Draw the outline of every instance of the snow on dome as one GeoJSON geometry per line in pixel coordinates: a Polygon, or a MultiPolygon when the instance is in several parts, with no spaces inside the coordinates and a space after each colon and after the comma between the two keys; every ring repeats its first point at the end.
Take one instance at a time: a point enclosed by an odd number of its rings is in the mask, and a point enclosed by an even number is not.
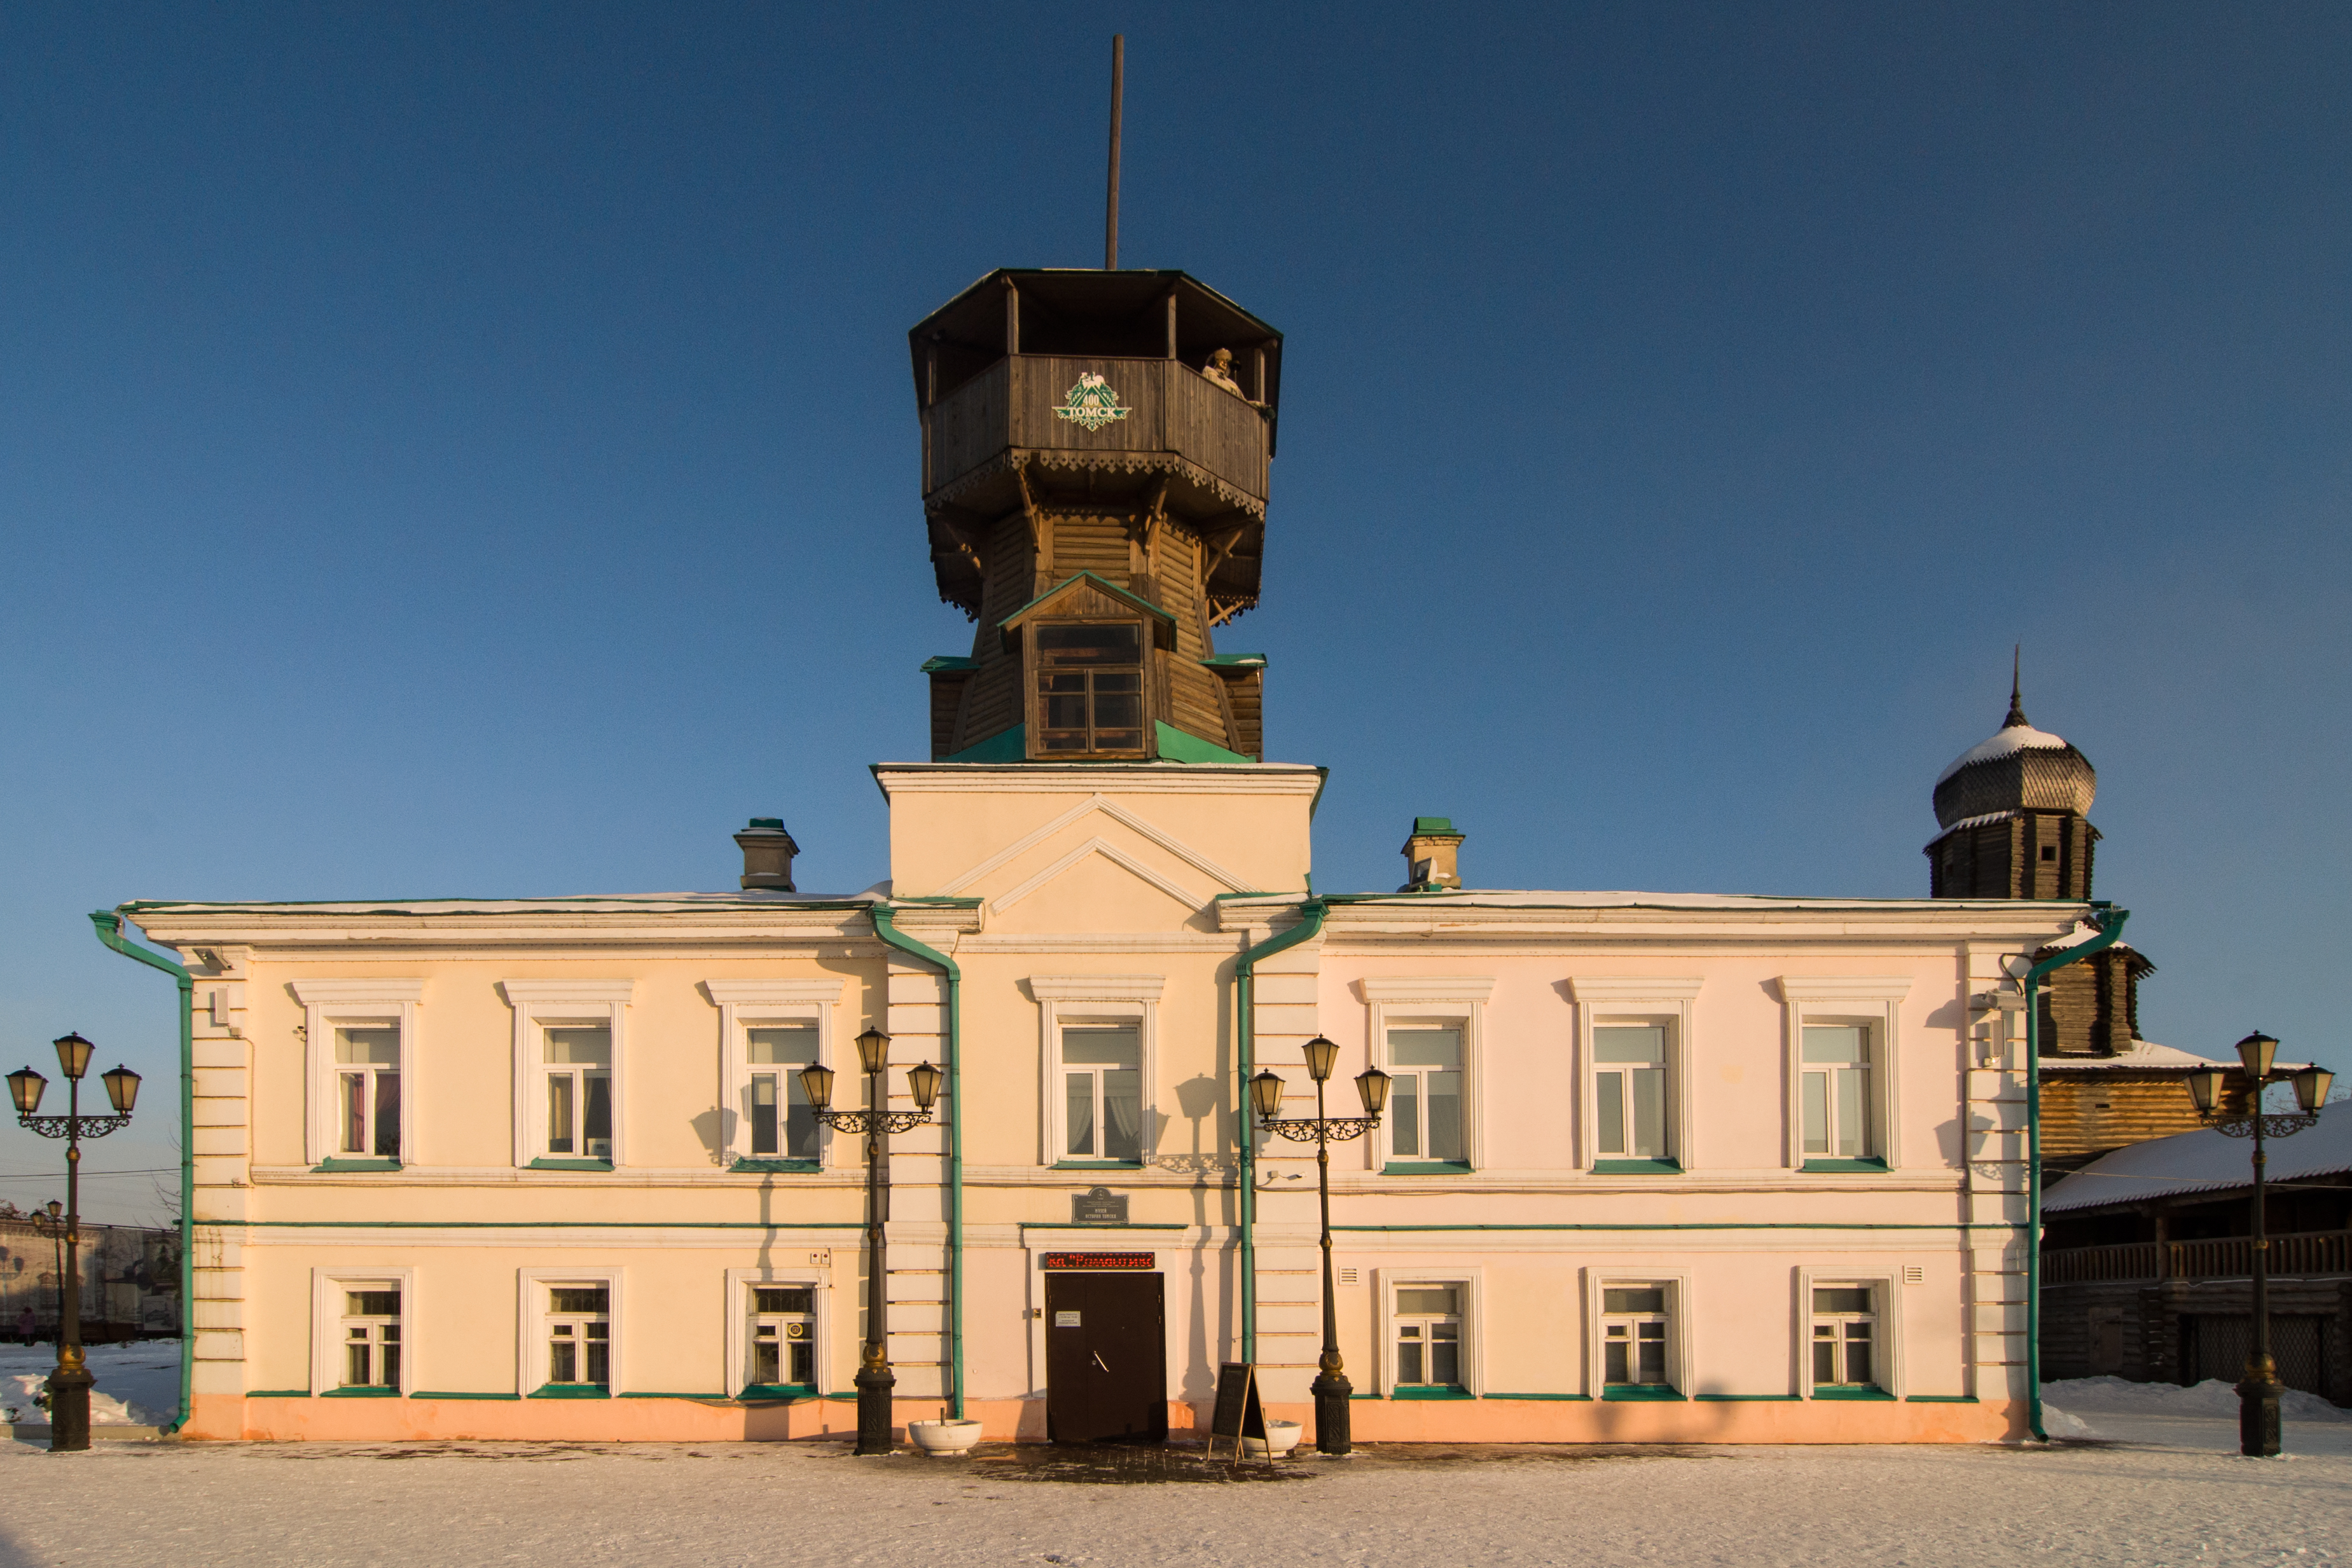
{"type": "Polygon", "coordinates": [[[1999,759],[2026,749],[2064,750],[2070,744],[2062,737],[2025,724],[2006,727],[1986,740],[1964,751],[1938,775],[1936,782],[1939,787],[1964,768],[1978,762],[1999,759]]]}

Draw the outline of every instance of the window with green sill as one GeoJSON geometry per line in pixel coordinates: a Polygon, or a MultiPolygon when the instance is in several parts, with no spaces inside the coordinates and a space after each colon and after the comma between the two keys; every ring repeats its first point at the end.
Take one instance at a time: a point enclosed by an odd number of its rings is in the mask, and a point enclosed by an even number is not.
{"type": "Polygon", "coordinates": [[[607,1285],[547,1285],[549,1299],[544,1326],[548,1360],[545,1393],[559,1396],[604,1390],[610,1386],[610,1298],[607,1285]]]}
{"type": "Polygon", "coordinates": [[[814,1394],[815,1387],[815,1329],[816,1292],[814,1284],[751,1284],[751,1326],[745,1397],[786,1397],[814,1394]]]}
{"type": "Polygon", "coordinates": [[[1874,1288],[1867,1283],[1815,1285],[1811,1293],[1811,1376],[1816,1395],[1864,1396],[1879,1392],[1875,1351],[1877,1321],[1874,1288]]]}
{"type": "Polygon", "coordinates": [[[1068,1023],[1060,1029],[1058,1070],[1063,1082],[1063,1145],[1057,1165],[1139,1165],[1142,1157],[1141,1032],[1134,1022],[1068,1023]]]}
{"type": "Polygon", "coordinates": [[[349,1286],[344,1289],[345,1309],[340,1322],[344,1350],[341,1391],[397,1393],[401,1378],[401,1314],[402,1292],[396,1283],[349,1286]]]}
{"type": "Polygon", "coordinates": [[[1390,1165],[1466,1167],[1469,1155],[1464,1090],[1463,1034],[1459,1026],[1415,1025],[1389,1029],[1387,1040],[1391,1079],[1387,1112],[1390,1165]]]}
{"type": "Polygon", "coordinates": [[[1669,1360],[1670,1328],[1669,1289],[1662,1284],[1606,1285],[1602,1291],[1602,1379],[1609,1397],[1664,1397],[1674,1394],[1669,1360]]]}
{"type": "Polygon", "coordinates": [[[748,1136],[748,1156],[761,1169],[793,1169],[799,1164],[814,1169],[819,1157],[819,1125],[800,1078],[800,1071],[818,1061],[818,1030],[814,1022],[750,1025],[744,1030],[747,1061],[742,1113],[748,1136]]]}
{"type": "Polygon", "coordinates": [[[1594,1092],[1597,1166],[1645,1175],[1671,1162],[1668,1130],[1668,1069],[1666,1029],[1657,1023],[1597,1025],[1593,1030],[1594,1092]]]}
{"type": "Polygon", "coordinates": [[[394,1025],[339,1026],[334,1029],[337,1138],[335,1155],[343,1160],[397,1161],[400,1155],[400,1027],[394,1025]]]}
{"type": "Polygon", "coordinates": [[[610,1024],[548,1025],[541,1029],[542,1072],[545,1098],[545,1156],[550,1159],[610,1160],[612,1156],[612,1030],[610,1024]]]}
{"type": "Polygon", "coordinates": [[[1394,1352],[1394,1394],[1400,1398],[1464,1391],[1462,1287],[1456,1284],[1423,1283],[1397,1286],[1392,1323],[1394,1352]]]}
{"type": "Polygon", "coordinates": [[[1871,1031],[1865,1025],[1808,1025],[1802,1029],[1801,1074],[1802,1154],[1805,1162],[1856,1162],[1873,1157],[1871,1031]]]}

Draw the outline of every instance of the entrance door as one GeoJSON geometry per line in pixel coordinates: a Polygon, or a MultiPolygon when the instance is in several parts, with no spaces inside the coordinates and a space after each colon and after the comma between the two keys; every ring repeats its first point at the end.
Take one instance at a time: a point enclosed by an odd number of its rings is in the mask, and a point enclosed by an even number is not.
{"type": "Polygon", "coordinates": [[[1165,1342],[1161,1275],[1155,1273],[1046,1272],[1047,1436],[1055,1442],[1160,1442],[1167,1437],[1165,1342]]]}

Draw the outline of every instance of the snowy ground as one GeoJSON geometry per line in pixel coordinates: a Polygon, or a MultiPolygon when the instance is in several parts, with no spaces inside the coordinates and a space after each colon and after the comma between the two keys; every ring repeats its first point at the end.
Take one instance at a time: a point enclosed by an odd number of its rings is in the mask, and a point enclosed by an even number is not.
{"type": "Polygon", "coordinates": [[[122,1563],[366,1565],[562,1563],[566,1568],[683,1564],[1065,1564],[1207,1568],[1238,1565],[1655,1565],[1659,1568],[1898,1568],[1933,1564],[2163,1565],[2339,1563],[2352,1552],[2352,1421],[2288,1419],[2285,1460],[2236,1458],[2233,1423],[2219,1416],[2089,1412],[2089,1401],[2130,1399],[2095,1382],[2068,1388],[2103,1438],[2036,1450],[1980,1448],[1376,1450],[1349,1461],[1292,1461],[1289,1484],[1072,1482],[1052,1450],[984,1449],[976,1460],[853,1459],[837,1444],[626,1446],[457,1443],[390,1446],[100,1444],[86,1454],[52,1457],[23,1444],[0,1445],[0,1567],[122,1563]]]}
{"type": "MultiPolygon", "coordinates": [[[[153,1340],[87,1347],[87,1364],[97,1381],[91,1394],[91,1418],[94,1424],[163,1425],[172,1421],[177,1407],[181,1348],[178,1340],[153,1340]]],[[[0,1344],[0,1412],[14,1408],[16,1422],[40,1423],[47,1418],[34,1401],[57,1361],[54,1345],[43,1343],[28,1346],[17,1343],[0,1344]]]]}

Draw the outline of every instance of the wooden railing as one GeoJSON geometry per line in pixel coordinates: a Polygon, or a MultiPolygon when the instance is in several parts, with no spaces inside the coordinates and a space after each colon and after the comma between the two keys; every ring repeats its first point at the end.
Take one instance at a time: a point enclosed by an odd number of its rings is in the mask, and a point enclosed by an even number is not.
{"type": "MultiPolygon", "coordinates": [[[[2121,1282],[2170,1278],[2191,1279],[2250,1278],[2252,1267],[2252,1242],[2247,1236],[2156,1243],[2150,1242],[2045,1250],[2042,1259],[2042,1280],[2047,1284],[2121,1282]]],[[[2275,1278],[2352,1274],[2352,1230],[2282,1234],[2270,1238],[2270,1273],[2275,1278]]]]}

